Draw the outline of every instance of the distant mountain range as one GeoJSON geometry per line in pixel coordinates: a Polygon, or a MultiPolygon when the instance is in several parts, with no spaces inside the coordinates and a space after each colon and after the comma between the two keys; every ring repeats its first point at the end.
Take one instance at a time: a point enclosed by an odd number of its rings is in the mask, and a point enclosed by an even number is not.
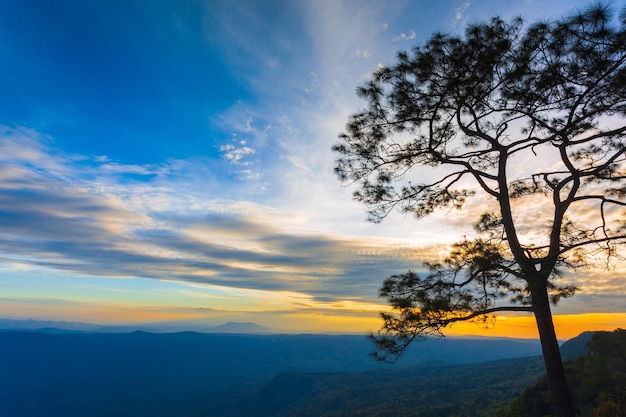
{"type": "Polygon", "coordinates": [[[79,322],[28,320],[0,318],[0,331],[7,330],[34,330],[47,333],[82,332],[125,333],[137,331],[142,331],[154,333],[168,333],[188,331],[192,331],[204,333],[229,333],[252,334],[274,334],[281,333],[280,331],[249,322],[230,322],[213,326],[205,324],[183,323],[170,323],[172,322],[129,325],[103,325],[79,322]]]}
{"type": "MultiPolygon", "coordinates": [[[[377,363],[370,355],[374,345],[364,335],[272,334],[271,330],[253,323],[230,323],[209,327],[211,333],[184,332],[152,333],[129,327],[118,333],[112,331],[121,328],[74,323],[4,320],[0,322],[0,369],[0,416],[23,417],[110,417],[225,417],[244,416],[252,417],[329,416],[452,415],[460,407],[469,411],[465,415],[496,416],[484,410],[502,409],[538,378],[543,371],[539,341],[522,339],[458,338],[430,339],[413,344],[396,365],[377,363]],[[429,410],[426,414],[417,414],[416,409],[429,410]]],[[[585,349],[590,332],[562,346],[567,357],[575,356],[585,349]]]]}

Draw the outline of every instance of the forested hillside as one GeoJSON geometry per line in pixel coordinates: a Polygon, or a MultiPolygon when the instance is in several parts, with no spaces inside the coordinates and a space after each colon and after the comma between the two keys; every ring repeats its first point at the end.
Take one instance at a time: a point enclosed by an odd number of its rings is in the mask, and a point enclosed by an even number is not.
{"type": "MultiPolygon", "coordinates": [[[[245,398],[251,405],[259,395],[266,396],[260,403],[269,404],[270,398],[275,398],[281,408],[289,398],[308,398],[305,381],[311,378],[318,381],[318,372],[358,372],[374,369],[395,370],[382,380],[391,382],[403,380],[392,376],[396,369],[401,373],[403,367],[419,365],[448,365],[537,355],[540,347],[536,341],[483,339],[448,339],[444,341],[430,340],[415,345],[402,361],[393,366],[376,362],[370,355],[373,345],[365,336],[291,335],[243,335],[187,333],[154,334],[141,332],[119,334],[103,333],[59,333],[46,330],[50,333],[28,332],[0,332],[0,416],[19,417],[178,417],[201,411],[207,415],[217,415],[245,398]],[[275,376],[286,372],[308,375],[295,382],[284,376],[272,380],[275,376]]],[[[346,374],[345,378],[329,379],[327,375],[320,375],[319,380],[334,387],[337,395],[356,396],[349,384],[362,378],[375,382],[378,377],[346,374]]],[[[421,369],[415,368],[410,374],[419,374],[421,369]]]]}
{"type": "MultiPolygon", "coordinates": [[[[545,372],[542,358],[538,356],[531,357],[453,366],[423,366],[383,371],[375,371],[356,373],[295,373],[281,374],[266,384],[257,388],[252,387],[247,394],[240,396],[236,401],[218,408],[208,409],[193,417],[234,417],[238,416],[259,417],[356,417],[360,416],[387,417],[405,416],[418,417],[496,417],[529,386],[535,383],[545,372]]],[[[592,333],[585,333],[567,342],[562,347],[564,357],[569,358],[585,354],[592,333]]],[[[534,416],[539,414],[525,414],[524,417],[534,416]]]]}
{"type": "Polygon", "coordinates": [[[396,417],[401,416],[422,417],[492,417],[509,404],[527,386],[537,380],[544,370],[540,356],[467,365],[447,366],[427,366],[391,371],[378,371],[359,373],[293,374],[281,374],[265,385],[238,399],[236,403],[223,405],[222,409],[209,409],[193,417],[235,417],[239,416],[256,417],[396,417]]]}
{"type": "MultiPolygon", "coordinates": [[[[566,363],[566,370],[569,383],[573,395],[578,417],[626,417],[626,330],[619,329],[612,332],[595,332],[587,345],[587,355],[578,356],[566,363]]],[[[534,385],[525,390],[523,394],[500,417],[550,416],[554,415],[546,378],[542,378],[534,385]]]]}
{"type": "MultiPolygon", "coordinates": [[[[114,415],[118,417],[321,417],[360,416],[521,417],[550,415],[551,406],[537,341],[485,339],[459,339],[429,340],[414,345],[403,361],[392,366],[376,363],[368,355],[373,346],[364,336],[286,335],[226,335],[190,333],[154,334],[140,332],[123,334],[10,332],[0,332],[0,415],[15,417],[108,417],[114,415]]],[[[581,417],[624,417],[626,390],[626,331],[586,333],[562,345],[563,357],[572,358],[567,367],[581,417]]]]}

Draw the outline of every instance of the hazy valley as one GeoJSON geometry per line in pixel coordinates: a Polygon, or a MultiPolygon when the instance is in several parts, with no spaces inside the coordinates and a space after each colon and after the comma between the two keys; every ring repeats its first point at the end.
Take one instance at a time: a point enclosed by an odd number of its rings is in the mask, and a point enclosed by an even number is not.
{"type": "Polygon", "coordinates": [[[465,339],[449,338],[415,343],[400,361],[393,365],[378,363],[370,356],[373,346],[364,335],[288,335],[218,334],[187,332],[157,334],[144,332],[115,333],[47,328],[42,329],[8,329],[0,332],[0,415],[10,417],[53,416],[163,416],[257,416],[320,415],[320,410],[326,410],[327,415],[394,415],[399,409],[410,410],[426,402],[443,416],[453,404],[440,397],[456,391],[476,407],[506,405],[541,375],[540,347],[537,341],[510,339],[465,339]],[[494,393],[488,397],[474,394],[476,389],[494,393]],[[346,414],[347,410],[362,410],[346,414]]]}

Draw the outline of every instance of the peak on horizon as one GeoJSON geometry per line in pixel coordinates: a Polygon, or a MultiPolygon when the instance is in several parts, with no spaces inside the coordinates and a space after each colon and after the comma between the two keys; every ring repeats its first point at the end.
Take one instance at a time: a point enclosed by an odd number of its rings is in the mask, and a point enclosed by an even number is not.
{"type": "Polygon", "coordinates": [[[274,331],[271,329],[253,322],[240,322],[230,321],[212,328],[210,330],[211,332],[230,333],[271,333],[274,331]]]}

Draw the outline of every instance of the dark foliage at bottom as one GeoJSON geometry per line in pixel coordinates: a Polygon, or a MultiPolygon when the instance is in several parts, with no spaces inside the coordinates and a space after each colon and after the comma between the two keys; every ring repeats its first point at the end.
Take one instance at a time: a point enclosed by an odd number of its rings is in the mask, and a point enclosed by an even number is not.
{"type": "MultiPolygon", "coordinates": [[[[577,411],[577,417],[626,417],[626,330],[619,329],[612,332],[595,332],[587,345],[587,356],[578,356],[566,363],[566,373],[577,411]]],[[[516,417],[539,416],[550,417],[555,415],[552,405],[547,380],[543,377],[533,386],[526,389],[520,397],[512,403],[508,410],[502,413],[500,417],[516,417]]]]}
{"type": "Polygon", "coordinates": [[[217,413],[215,409],[197,415],[227,417],[241,416],[256,417],[329,417],[352,416],[393,417],[410,416],[467,417],[494,416],[522,392],[524,388],[535,381],[544,370],[540,357],[533,357],[468,365],[446,366],[433,366],[401,369],[394,371],[375,371],[358,373],[296,374],[282,374],[235,403],[217,413]]]}

